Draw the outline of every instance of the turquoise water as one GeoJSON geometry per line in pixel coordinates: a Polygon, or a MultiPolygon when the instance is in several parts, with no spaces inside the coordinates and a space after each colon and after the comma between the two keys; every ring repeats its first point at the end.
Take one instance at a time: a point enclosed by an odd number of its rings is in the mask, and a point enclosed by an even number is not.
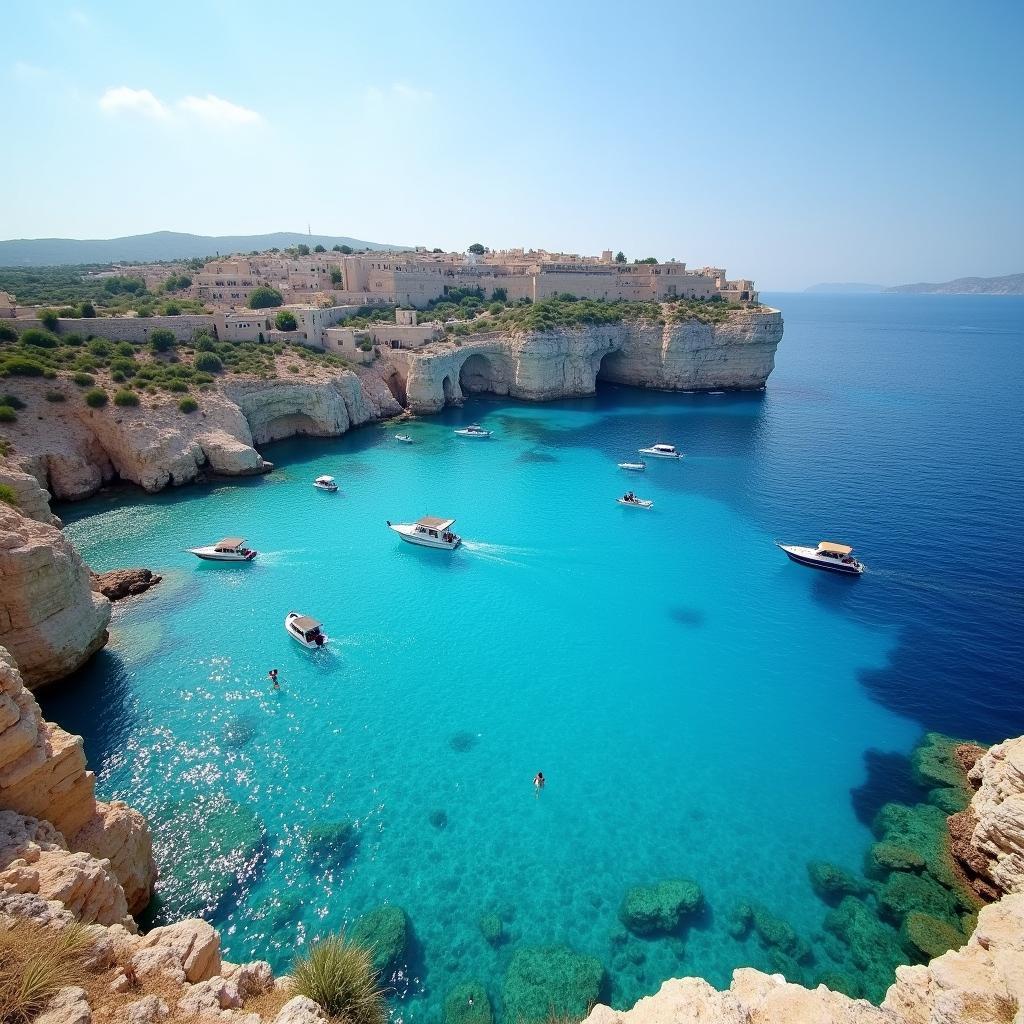
{"type": "Polygon", "coordinates": [[[724,923],[736,902],[758,900],[813,942],[827,909],[810,890],[805,864],[819,858],[859,868],[879,803],[908,789],[905,755],[926,726],[992,740],[1024,727],[1016,683],[1022,621],[1019,583],[984,571],[984,557],[1017,558],[1021,476],[1021,349],[1024,306],[1019,300],[781,297],[787,334],[765,395],[679,396],[603,387],[594,399],[538,405],[482,400],[408,426],[416,445],[395,444],[393,427],[373,426],[332,441],[297,439],[267,448],[278,469],[266,478],[146,496],[132,490],[61,509],[70,535],[96,569],[145,564],[166,577],[151,595],[116,608],[110,647],[64,691],[45,697],[45,711],[84,736],[102,796],[128,798],[156,824],[159,861],[178,864],[157,917],[202,910],[223,928],[230,959],[265,957],[284,970],[297,946],[386,902],[405,908],[415,933],[402,967],[388,978],[405,1020],[438,1020],[445,992],[463,978],[481,978],[500,1007],[501,978],[516,947],[559,943],[598,957],[610,974],[604,997],[625,1006],[675,974],[699,974],[722,986],[736,965],[770,966],[756,942],[732,939],[724,923]],[[701,883],[707,908],[677,939],[621,942],[616,913],[628,886],[683,876],[701,883]],[[227,798],[257,814],[264,830],[236,885],[225,891],[181,837],[201,833],[200,815],[186,808],[227,798]],[[854,542],[870,571],[857,581],[791,566],[771,540],[814,543],[825,536],[854,542]],[[453,515],[466,544],[453,554],[412,548],[384,527],[425,514],[453,515]],[[261,552],[248,566],[202,565],[182,549],[238,532],[261,552]],[[322,822],[355,821],[357,844],[348,860],[310,857],[307,829],[322,822]],[[320,617],[332,639],[326,652],[308,653],[286,637],[281,621],[291,608],[320,617]],[[659,439],[687,452],[683,463],[650,461],[644,476],[622,473],[614,463],[659,439]],[[505,942],[489,946],[477,923],[491,911],[504,918],[505,942]],[[496,432],[490,442],[455,438],[452,427],[477,420],[496,432]],[[612,499],[628,487],[656,502],[651,512],[618,507],[612,499]],[[319,494],[309,483],[320,472],[338,477],[340,494],[319,494]],[[549,781],[538,799],[531,782],[539,769],[549,781]],[[280,669],[282,691],[270,690],[268,668],[280,669]]]}

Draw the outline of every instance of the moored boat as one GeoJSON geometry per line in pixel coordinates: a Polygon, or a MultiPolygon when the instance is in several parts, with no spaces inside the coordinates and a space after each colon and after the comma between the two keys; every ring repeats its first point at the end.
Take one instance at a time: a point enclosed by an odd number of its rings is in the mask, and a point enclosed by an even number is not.
{"type": "Polygon", "coordinates": [[[492,436],[492,432],[484,428],[477,424],[472,424],[467,427],[455,429],[454,432],[457,436],[479,438],[488,438],[492,436]]]}
{"type": "Polygon", "coordinates": [[[313,618],[291,610],[286,616],[284,623],[286,631],[293,639],[308,649],[314,650],[323,647],[328,641],[328,637],[323,631],[322,624],[313,618]]]}
{"type": "Polygon", "coordinates": [[[852,554],[853,550],[851,546],[822,540],[816,547],[789,545],[782,544],[777,542],[777,546],[793,561],[800,564],[845,575],[861,575],[865,568],[852,554]]]}
{"type": "Polygon", "coordinates": [[[648,509],[653,507],[653,501],[639,498],[631,491],[616,499],[619,504],[624,506],[648,509]]]}
{"type": "Polygon", "coordinates": [[[678,459],[683,457],[673,444],[662,443],[655,444],[638,450],[640,454],[658,458],[665,458],[678,459]]]}
{"type": "Polygon", "coordinates": [[[387,521],[387,526],[406,542],[426,547],[453,550],[461,544],[461,537],[450,530],[455,520],[429,516],[424,516],[414,523],[396,524],[387,521]]]}
{"type": "Polygon", "coordinates": [[[187,549],[191,553],[202,560],[225,562],[245,562],[253,560],[258,552],[245,546],[245,537],[226,537],[211,545],[187,549]]]}
{"type": "Polygon", "coordinates": [[[638,472],[644,471],[646,468],[646,464],[642,460],[638,462],[631,462],[627,461],[618,463],[618,467],[624,470],[638,472]]]}
{"type": "Polygon", "coordinates": [[[395,440],[405,444],[413,444],[413,439],[410,435],[404,434],[395,434],[395,440]]]}
{"type": "Polygon", "coordinates": [[[338,484],[332,476],[326,475],[321,475],[314,480],[313,485],[317,489],[333,493],[338,491],[338,484]]]}

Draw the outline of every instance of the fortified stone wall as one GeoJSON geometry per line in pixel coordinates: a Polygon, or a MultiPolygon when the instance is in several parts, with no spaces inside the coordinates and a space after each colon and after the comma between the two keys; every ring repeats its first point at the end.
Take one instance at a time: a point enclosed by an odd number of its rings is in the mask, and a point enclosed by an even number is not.
{"type": "MultiPolygon", "coordinates": [[[[205,328],[212,333],[216,325],[216,316],[207,314],[184,314],[179,316],[68,318],[59,318],[57,332],[64,335],[75,333],[85,336],[93,336],[142,343],[147,340],[151,331],[156,328],[170,329],[179,341],[190,341],[198,328],[205,328]]],[[[11,326],[20,333],[30,328],[40,328],[44,325],[37,319],[5,320],[6,325],[11,326]]]]}

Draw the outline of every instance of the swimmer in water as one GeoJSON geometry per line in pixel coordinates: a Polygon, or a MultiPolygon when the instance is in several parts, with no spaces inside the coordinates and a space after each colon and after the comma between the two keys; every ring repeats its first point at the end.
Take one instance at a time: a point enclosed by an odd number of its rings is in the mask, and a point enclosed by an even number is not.
{"type": "Polygon", "coordinates": [[[280,689],[278,678],[278,671],[276,668],[270,670],[268,674],[270,679],[272,682],[272,688],[276,690],[280,689]]]}
{"type": "Polygon", "coordinates": [[[543,772],[538,771],[534,779],[535,792],[538,797],[540,792],[543,788],[546,781],[543,772]]]}

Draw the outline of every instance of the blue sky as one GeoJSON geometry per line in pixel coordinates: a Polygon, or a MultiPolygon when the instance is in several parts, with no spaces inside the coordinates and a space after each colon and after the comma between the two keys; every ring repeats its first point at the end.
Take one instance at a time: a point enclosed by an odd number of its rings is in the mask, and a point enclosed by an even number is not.
{"type": "Polygon", "coordinates": [[[897,282],[1024,272],[1024,2],[693,4],[684,2],[352,3],[41,3],[13,0],[4,5],[5,50],[0,60],[2,131],[17,143],[0,159],[0,237],[104,237],[164,229],[216,234],[305,229],[381,241],[462,249],[475,239],[494,247],[522,245],[591,253],[605,248],[723,266],[768,288],[797,288],[819,281],[897,282]]]}

